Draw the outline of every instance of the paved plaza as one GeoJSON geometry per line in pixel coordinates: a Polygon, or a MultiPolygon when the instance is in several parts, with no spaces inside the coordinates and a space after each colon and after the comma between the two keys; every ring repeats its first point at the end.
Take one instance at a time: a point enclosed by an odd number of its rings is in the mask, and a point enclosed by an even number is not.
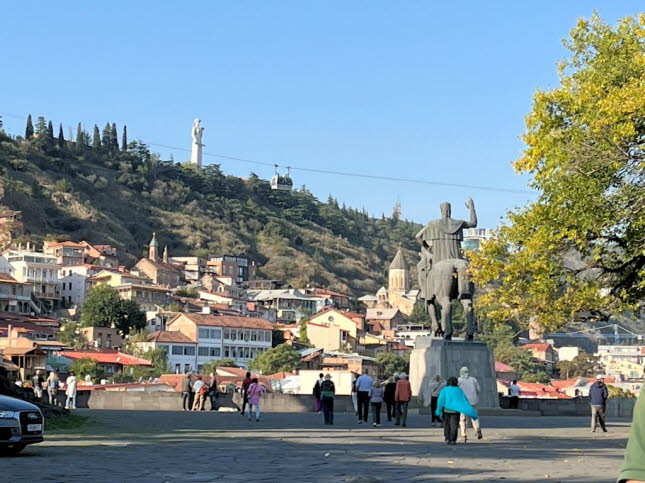
{"type": "Polygon", "coordinates": [[[429,427],[429,416],[410,415],[407,428],[397,428],[386,423],[379,429],[357,424],[353,415],[338,414],[333,427],[322,425],[322,416],[311,414],[267,414],[261,422],[250,422],[237,413],[196,413],[141,411],[104,411],[78,410],[91,419],[82,429],[50,431],[45,443],[27,448],[21,456],[0,459],[0,466],[10,481],[53,481],[116,482],[134,480],[141,482],[268,481],[384,482],[389,481],[541,481],[612,482],[618,474],[629,428],[629,421],[609,422],[609,433],[590,433],[587,418],[551,417],[486,417],[482,419],[484,439],[454,446],[445,445],[442,429],[429,427]]]}

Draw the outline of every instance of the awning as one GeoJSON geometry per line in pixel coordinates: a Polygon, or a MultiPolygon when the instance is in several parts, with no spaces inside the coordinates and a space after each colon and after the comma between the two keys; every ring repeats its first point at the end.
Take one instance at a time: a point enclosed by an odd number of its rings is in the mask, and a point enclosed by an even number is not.
{"type": "Polygon", "coordinates": [[[0,360],[0,367],[1,367],[8,371],[18,371],[19,367],[17,365],[10,361],[6,360],[0,360]]]}

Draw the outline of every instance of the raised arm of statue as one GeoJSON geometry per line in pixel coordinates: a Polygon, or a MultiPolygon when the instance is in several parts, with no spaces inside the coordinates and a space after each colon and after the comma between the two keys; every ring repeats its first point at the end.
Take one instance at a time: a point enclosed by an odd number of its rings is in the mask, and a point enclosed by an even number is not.
{"type": "Polygon", "coordinates": [[[466,223],[466,227],[469,228],[475,228],[477,225],[477,217],[474,205],[474,203],[471,197],[468,197],[466,201],[466,208],[469,209],[470,215],[470,220],[466,223]]]}

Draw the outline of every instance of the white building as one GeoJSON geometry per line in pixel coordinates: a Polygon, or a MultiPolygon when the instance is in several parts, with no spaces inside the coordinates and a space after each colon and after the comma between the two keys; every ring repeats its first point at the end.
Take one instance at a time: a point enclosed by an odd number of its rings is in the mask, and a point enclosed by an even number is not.
{"type": "Polygon", "coordinates": [[[0,258],[0,272],[8,273],[19,282],[31,283],[33,290],[33,295],[42,301],[44,306],[45,310],[50,311],[59,307],[61,300],[61,286],[58,275],[57,257],[38,252],[23,250],[8,250],[0,258]]]}
{"type": "Polygon", "coordinates": [[[484,228],[469,228],[464,230],[462,245],[463,250],[478,250],[480,247],[482,242],[489,239],[493,237],[493,230],[484,228]]]}
{"type": "Polygon", "coordinates": [[[173,373],[178,374],[186,373],[194,371],[197,365],[196,358],[197,343],[182,333],[177,331],[170,332],[166,331],[157,331],[148,335],[145,342],[137,343],[144,350],[160,348],[164,349],[166,352],[170,369],[173,373]]]}
{"type": "Polygon", "coordinates": [[[64,304],[68,307],[75,305],[81,308],[89,291],[88,279],[104,270],[103,267],[86,264],[74,265],[61,266],[58,271],[61,284],[61,293],[64,304]]]}

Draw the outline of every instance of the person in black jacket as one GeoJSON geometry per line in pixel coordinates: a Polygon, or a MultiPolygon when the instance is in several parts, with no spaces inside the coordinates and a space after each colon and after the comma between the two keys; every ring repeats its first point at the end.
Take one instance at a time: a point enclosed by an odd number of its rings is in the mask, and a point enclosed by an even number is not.
{"type": "Polygon", "coordinates": [[[317,413],[320,413],[322,409],[321,390],[321,386],[324,381],[323,374],[319,373],[319,378],[314,385],[312,393],[314,397],[315,401],[315,409],[317,413]]]}
{"type": "Polygon", "coordinates": [[[323,381],[320,385],[320,394],[324,419],[324,424],[333,425],[334,398],[335,396],[335,386],[331,379],[331,374],[326,374],[323,381]]]}
{"type": "Polygon", "coordinates": [[[383,398],[386,405],[387,421],[391,422],[394,415],[395,402],[396,380],[394,376],[390,376],[385,386],[384,391],[384,396],[383,398]]]}
{"type": "Polygon", "coordinates": [[[208,393],[210,400],[211,407],[211,411],[217,410],[217,401],[218,389],[216,376],[213,372],[210,375],[210,383],[208,393]]]}
{"type": "Polygon", "coordinates": [[[602,375],[598,375],[596,378],[596,382],[591,386],[589,391],[591,410],[591,432],[596,432],[597,423],[598,421],[604,433],[608,431],[605,426],[605,420],[606,402],[608,398],[608,388],[604,383],[604,379],[602,375]]]}
{"type": "Polygon", "coordinates": [[[182,403],[184,411],[189,411],[192,409],[194,396],[191,380],[191,373],[188,373],[182,380],[182,403]]]}

